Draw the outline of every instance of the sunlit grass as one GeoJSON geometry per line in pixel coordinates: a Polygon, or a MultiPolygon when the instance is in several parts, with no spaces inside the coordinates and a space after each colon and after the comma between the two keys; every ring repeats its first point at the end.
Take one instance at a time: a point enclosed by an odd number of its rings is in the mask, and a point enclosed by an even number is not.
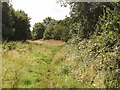
{"type": "MultiPolygon", "coordinates": [[[[83,83],[78,80],[78,78],[75,79],[76,75],[75,73],[73,76],[73,68],[75,71],[75,65],[77,65],[75,60],[74,55],[70,55],[72,54],[71,51],[74,51],[72,47],[68,46],[64,47],[64,45],[62,46],[57,46],[42,44],[29,43],[15,42],[11,42],[7,44],[9,45],[4,46],[6,48],[4,49],[3,50],[3,87],[6,88],[47,88],[73,88],[86,87],[83,83]],[[12,45],[11,47],[10,45],[11,43],[12,45]],[[71,54],[68,56],[66,55],[71,54]],[[16,46],[13,46],[14,45],[16,46]]],[[[90,85],[86,86],[89,87],[89,86],[90,85]]]]}
{"type": "Polygon", "coordinates": [[[2,63],[3,67],[2,74],[2,84],[4,88],[87,88],[100,87],[105,88],[105,76],[107,72],[105,69],[110,67],[106,67],[104,63],[108,63],[112,61],[111,60],[110,55],[113,53],[100,53],[103,55],[100,55],[96,58],[93,57],[90,52],[92,46],[91,42],[87,43],[83,41],[79,46],[78,44],[78,49],[72,45],[65,45],[65,44],[58,46],[53,46],[53,43],[51,46],[46,44],[34,43],[11,42],[9,43],[3,44],[3,50],[2,59],[3,57],[2,63]]]}

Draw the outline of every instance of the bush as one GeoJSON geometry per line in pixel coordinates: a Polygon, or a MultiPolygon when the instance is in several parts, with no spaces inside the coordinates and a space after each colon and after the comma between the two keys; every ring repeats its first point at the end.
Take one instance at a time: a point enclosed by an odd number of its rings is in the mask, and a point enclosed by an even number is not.
{"type": "Polygon", "coordinates": [[[42,39],[43,38],[43,34],[45,30],[45,26],[41,23],[35,23],[34,28],[33,26],[32,37],[33,40],[42,39]]]}
{"type": "Polygon", "coordinates": [[[2,48],[6,50],[12,50],[16,49],[17,45],[17,43],[15,42],[8,42],[8,44],[6,40],[2,45],[2,48]]]}
{"type": "Polygon", "coordinates": [[[52,25],[46,29],[44,35],[43,39],[49,39],[60,40],[65,41],[65,42],[69,40],[70,35],[69,34],[69,29],[66,27],[62,25],[59,24],[55,26],[52,25]]]}
{"type": "Polygon", "coordinates": [[[104,59],[104,63],[105,61],[104,65],[106,65],[105,68],[106,66],[105,73],[106,71],[105,76],[105,82],[104,82],[107,88],[114,88],[119,87],[120,82],[118,81],[120,80],[119,73],[120,68],[119,65],[120,61],[119,60],[119,54],[120,54],[118,50],[115,50],[115,48],[120,48],[120,24],[119,20],[120,22],[120,16],[119,18],[120,12],[119,13],[120,9],[120,8],[117,8],[113,10],[109,10],[111,9],[105,6],[104,7],[103,13],[104,11],[104,13],[102,17],[100,17],[100,19],[98,23],[97,24],[96,33],[97,37],[96,41],[97,39],[97,46],[95,46],[99,48],[98,52],[100,50],[101,50],[103,51],[98,53],[107,53],[109,54],[105,56],[107,57],[103,57],[104,59]]]}
{"type": "Polygon", "coordinates": [[[45,31],[43,37],[43,39],[53,39],[54,37],[54,28],[51,24],[45,31]]]}

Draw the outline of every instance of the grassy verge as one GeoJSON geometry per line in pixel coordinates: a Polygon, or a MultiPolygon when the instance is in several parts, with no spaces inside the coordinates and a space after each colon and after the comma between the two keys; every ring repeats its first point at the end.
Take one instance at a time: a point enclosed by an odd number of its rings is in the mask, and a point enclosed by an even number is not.
{"type": "Polygon", "coordinates": [[[101,49],[101,51],[96,51],[96,54],[95,52],[96,46],[94,46],[94,40],[90,39],[92,40],[84,40],[78,44],[76,45],[70,45],[64,44],[59,46],[53,45],[33,43],[12,42],[6,43],[3,44],[3,55],[2,53],[3,61],[3,72],[2,84],[4,88],[96,88],[100,88],[111,87],[111,88],[119,86],[119,67],[118,63],[119,59],[119,53],[117,50],[113,49],[115,51],[109,52],[111,51],[107,52],[101,49]]]}
{"type": "Polygon", "coordinates": [[[10,42],[8,43],[4,43],[3,46],[3,55],[2,53],[3,61],[3,75],[2,84],[4,88],[63,88],[86,87],[84,83],[79,82],[79,80],[74,79],[74,78],[70,73],[68,64],[67,66],[63,61],[64,61],[66,56],[64,56],[68,53],[66,48],[66,51],[61,53],[62,48],[66,45],[56,46],[52,46],[44,44],[30,43],[14,42],[10,42]]]}

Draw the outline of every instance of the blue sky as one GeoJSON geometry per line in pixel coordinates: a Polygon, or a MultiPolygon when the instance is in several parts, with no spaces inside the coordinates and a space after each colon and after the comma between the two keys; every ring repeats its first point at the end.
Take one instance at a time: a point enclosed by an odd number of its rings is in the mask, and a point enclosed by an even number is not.
{"type": "Polygon", "coordinates": [[[24,10],[29,16],[30,18],[31,16],[31,24],[33,27],[34,23],[38,22],[42,22],[44,18],[49,16],[57,20],[64,19],[66,15],[69,16],[69,10],[70,12],[69,6],[67,7],[60,7],[62,6],[58,3],[56,3],[56,0],[12,0],[12,4],[14,9],[17,10],[24,10]]]}

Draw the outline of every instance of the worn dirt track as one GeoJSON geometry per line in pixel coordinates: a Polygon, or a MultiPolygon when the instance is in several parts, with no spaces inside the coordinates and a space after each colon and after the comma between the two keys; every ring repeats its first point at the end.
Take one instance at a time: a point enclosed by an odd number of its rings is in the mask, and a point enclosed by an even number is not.
{"type": "Polygon", "coordinates": [[[31,43],[44,44],[54,46],[59,46],[65,44],[65,42],[58,40],[32,40],[34,41],[30,40],[27,40],[27,42],[31,43]]]}

